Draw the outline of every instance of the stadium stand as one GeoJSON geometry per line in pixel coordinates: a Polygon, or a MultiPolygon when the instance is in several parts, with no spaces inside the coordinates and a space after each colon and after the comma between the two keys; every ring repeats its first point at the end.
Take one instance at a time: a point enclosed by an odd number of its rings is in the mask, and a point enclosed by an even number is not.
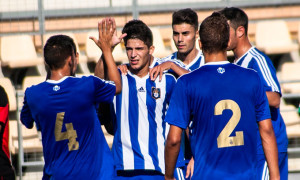
{"type": "Polygon", "coordinates": [[[280,81],[283,94],[284,99],[285,98],[291,97],[296,97],[300,98],[300,62],[286,62],[282,64],[282,66],[280,76],[280,81]]]}
{"type": "Polygon", "coordinates": [[[15,36],[2,36],[0,41],[1,43],[1,51],[0,49],[1,55],[0,54],[2,67],[3,66],[8,66],[12,68],[26,67],[31,66],[35,66],[40,64],[44,64],[42,58],[38,57],[35,48],[32,38],[30,35],[17,35],[15,36]]]}
{"type": "Polygon", "coordinates": [[[280,108],[281,114],[284,120],[286,125],[288,138],[300,137],[300,118],[297,112],[297,109],[292,105],[288,105],[283,101],[282,100],[280,108]]]}
{"type": "Polygon", "coordinates": [[[33,85],[36,85],[44,81],[45,81],[46,77],[44,76],[26,76],[23,81],[22,85],[22,89],[25,94],[26,87],[27,88],[33,85]]]}
{"type": "Polygon", "coordinates": [[[98,35],[98,32],[96,31],[90,31],[87,33],[85,45],[85,49],[86,55],[88,59],[88,61],[98,63],[96,62],[100,59],[98,58],[101,57],[102,53],[98,46],[90,39],[88,38],[91,37],[96,37],[97,39],[98,35]]]}
{"type": "Polygon", "coordinates": [[[22,135],[22,148],[24,153],[39,153],[43,152],[42,149],[42,144],[38,134],[37,130],[35,126],[31,129],[27,129],[26,127],[21,124],[21,134],[18,134],[18,122],[15,120],[11,120],[9,121],[10,125],[11,146],[11,153],[13,154],[17,154],[19,150],[19,142],[18,136],[21,135],[22,135]]]}
{"type": "Polygon", "coordinates": [[[121,43],[116,46],[115,47],[113,51],[113,56],[116,63],[128,63],[128,58],[125,52],[125,50],[123,50],[122,45],[122,43],[121,43]]]}
{"type": "Polygon", "coordinates": [[[153,55],[155,57],[162,58],[167,56],[171,54],[172,52],[168,49],[167,49],[165,45],[160,31],[159,28],[153,27],[151,27],[151,30],[153,34],[153,44],[155,48],[153,55]]]}
{"type": "Polygon", "coordinates": [[[256,34],[255,38],[256,46],[259,49],[263,51],[267,54],[279,54],[290,53],[299,49],[299,45],[295,43],[292,41],[290,33],[287,26],[286,22],[282,20],[270,20],[268,21],[259,21],[256,26],[256,34]]]}

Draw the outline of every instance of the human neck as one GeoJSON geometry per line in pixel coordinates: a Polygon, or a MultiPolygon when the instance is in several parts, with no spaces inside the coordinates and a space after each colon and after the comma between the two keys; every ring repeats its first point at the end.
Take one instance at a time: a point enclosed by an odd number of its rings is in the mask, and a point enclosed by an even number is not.
{"type": "Polygon", "coordinates": [[[251,43],[250,43],[248,38],[242,40],[240,40],[237,45],[235,49],[233,49],[233,51],[235,58],[234,62],[235,62],[241,57],[252,47],[251,43]]]}
{"type": "Polygon", "coordinates": [[[58,80],[62,79],[62,78],[67,76],[71,76],[71,70],[65,66],[63,68],[55,70],[51,70],[50,80],[58,80]]]}
{"type": "Polygon", "coordinates": [[[214,62],[227,61],[227,55],[226,51],[222,52],[224,51],[220,51],[220,52],[208,54],[208,53],[203,52],[205,60],[205,63],[214,62]]]}
{"type": "Polygon", "coordinates": [[[177,55],[177,59],[181,60],[185,65],[189,65],[196,57],[198,54],[198,50],[194,47],[190,52],[186,53],[182,53],[178,52],[177,55]]]}

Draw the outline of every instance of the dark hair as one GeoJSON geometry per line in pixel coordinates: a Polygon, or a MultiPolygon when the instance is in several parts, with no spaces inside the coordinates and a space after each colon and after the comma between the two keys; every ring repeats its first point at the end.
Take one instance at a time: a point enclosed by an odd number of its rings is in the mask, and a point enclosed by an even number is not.
{"type": "Polygon", "coordinates": [[[177,11],[173,13],[172,18],[172,26],[175,25],[186,23],[192,25],[195,29],[197,32],[198,24],[198,16],[196,12],[189,8],[185,8],[187,9],[182,9],[177,11]]]}
{"type": "Polygon", "coordinates": [[[228,45],[230,29],[226,19],[224,16],[217,12],[215,12],[210,16],[208,17],[201,23],[199,33],[200,38],[202,45],[202,51],[210,54],[213,53],[221,51],[226,51],[228,45]]]}
{"type": "Polygon", "coordinates": [[[74,42],[73,39],[68,36],[64,35],[54,35],[49,38],[46,43],[44,47],[44,58],[46,63],[49,67],[51,69],[57,69],[62,68],[65,64],[66,59],[70,56],[73,58],[73,55],[77,54],[76,53],[76,47],[74,42]]]}
{"type": "Polygon", "coordinates": [[[138,39],[144,42],[148,47],[148,48],[153,45],[153,37],[152,32],[150,29],[143,21],[134,19],[126,23],[124,27],[123,28],[122,33],[127,33],[127,37],[126,35],[124,39],[125,47],[126,45],[128,40],[131,39],[138,39]]]}
{"type": "Polygon", "coordinates": [[[248,17],[246,13],[242,10],[238,8],[234,7],[230,7],[230,8],[227,7],[223,9],[219,12],[222,14],[226,17],[226,19],[230,21],[230,23],[231,27],[235,30],[240,26],[244,27],[246,36],[248,33],[248,17]]]}

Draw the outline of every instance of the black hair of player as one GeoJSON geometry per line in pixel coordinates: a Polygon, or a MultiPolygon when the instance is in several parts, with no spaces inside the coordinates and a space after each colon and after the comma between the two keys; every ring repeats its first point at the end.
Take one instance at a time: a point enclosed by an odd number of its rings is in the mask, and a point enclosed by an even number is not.
{"type": "Polygon", "coordinates": [[[219,12],[225,16],[228,21],[229,19],[230,25],[235,31],[239,26],[240,26],[244,27],[246,36],[248,33],[248,17],[246,13],[242,10],[238,8],[234,7],[227,7],[219,11],[219,12]]]}
{"type": "Polygon", "coordinates": [[[70,55],[72,57],[70,58],[75,58],[76,52],[76,46],[73,40],[73,39],[68,36],[64,35],[54,35],[49,38],[46,43],[44,47],[44,59],[46,63],[51,70],[54,70],[62,68],[65,64],[66,60],[70,55]]]}
{"type": "Polygon", "coordinates": [[[214,12],[213,14],[206,18],[204,20],[200,25],[199,34],[202,46],[202,52],[210,54],[222,51],[226,51],[228,44],[229,40],[230,30],[227,20],[223,15],[217,12],[214,12]]]}
{"type": "Polygon", "coordinates": [[[143,21],[134,19],[126,23],[124,27],[123,26],[122,34],[126,33],[128,35],[124,37],[124,41],[126,47],[127,44],[127,41],[130,39],[138,39],[144,42],[147,46],[149,49],[153,44],[153,35],[151,30],[150,29],[143,21]]]}
{"type": "Polygon", "coordinates": [[[172,16],[172,26],[175,25],[183,24],[184,23],[192,25],[195,29],[197,32],[198,28],[198,24],[199,26],[198,20],[198,16],[196,12],[189,8],[185,8],[187,9],[182,9],[174,12],[172,16]]]}

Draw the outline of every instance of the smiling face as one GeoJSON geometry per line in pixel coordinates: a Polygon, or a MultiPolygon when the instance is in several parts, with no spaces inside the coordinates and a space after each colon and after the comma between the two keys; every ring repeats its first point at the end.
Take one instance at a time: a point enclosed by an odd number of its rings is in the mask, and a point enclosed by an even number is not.
{"type": "Polygon", "coordinates": [[[129,68],[132,73],[137,75],[139,76],[143,76],[147,74],[149,70],[149,65],[151,57],[152,52],[153,54],[154,47],[152,46],[150,46],[150,48],[142,41],[138,39],[128,39],[126,45],[126,51],[128,58],[130,66],[130,68],[129,68]]]}
{"type": "Polygon", "coordinates": [[[173,39],[175,44],[177,48],[179,53],[186,54],[187,54],[192,51],[195,47],[195,42],[198,36],[198,33],[192,25],[185,23],[181,23],[183,24],[176,24],[172,26],[173,30],[173,39]]]}

